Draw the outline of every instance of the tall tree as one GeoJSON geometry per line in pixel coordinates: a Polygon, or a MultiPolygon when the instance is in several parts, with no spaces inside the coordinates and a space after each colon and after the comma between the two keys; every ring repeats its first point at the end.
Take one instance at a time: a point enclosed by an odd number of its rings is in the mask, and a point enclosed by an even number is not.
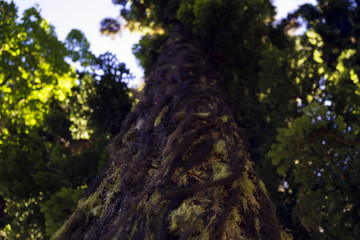
{"type": "MultiPolygon", "coordinates": [[[[120,132],[109,145],[111,160],[107,170],[93,185],[84,199],[79,202],[78,208],[52,239],[228,239],[291,239],[291,235],[282,229],[276,217],[274,208],[266,192],[264,185],[255,172],[253,163],[245,146],[244,141],[224,98],[220,85],[220,75],[216,70],[223,61],[227,61],[226,66],[230,68],[239,60],[231,55],[233,49],[238,55],[247,49],[240,47],[237,41],[246,42],[253,39],[262,42],[256,35],[257,30],[266,29],[266,18],[271,18],[271,4],[267,1],[235,1],[224,3],[220,1],[133,1],[130,9],[123,8],[123,14],[131,26],[151,27],[155,31],[172,33],[162,39],[155,34],[148,37],[148,42],[152,44],[166,39],[166,43],[157,45],[161,48],[160,54],[152,54],[153,59],[142,97],[123,124],[120,132]],[[258,16],[254,20],[245,18],[246,15],[258,16]],[[246,21],[253,21],[250,27],[245,26],[246,21]]],[[[126,1],[116,1],[125,6],[126,1]]]]}

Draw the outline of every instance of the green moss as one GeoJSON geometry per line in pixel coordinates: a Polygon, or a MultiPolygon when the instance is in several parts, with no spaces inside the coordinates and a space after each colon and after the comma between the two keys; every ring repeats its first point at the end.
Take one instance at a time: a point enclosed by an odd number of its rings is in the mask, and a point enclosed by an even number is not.
{"type": "Polygon", "coordinates": [[[216,162],[212,165],[213,171],[213,178],[214,180],[221,179],[228,177],[231,173],[229,170],[229,168],[228,164],[220,162],[216,162]]]}
{"type": "Polygon", "coordinates": [[[103,188],[104,182],[103,182],[99,187],[97,191],[92,194],[84,201],[82,201],[81,205],[79,202],[78,207],[78,208],[85,212],[87,214],[91,214],[100,217],[104,214],[106,205],[103,205],[101,200],[100,197],[100,193],[101,193],[103,188]]]}
{"type": "Polygon", "coordinates": [[[154,127],[156,127],[160,124],[162,119],[167,112],[169,108],[168,106],[165,106],[161,111],[155,120],[154,125],[154,127]]]}
{"type": "Polygon", "coordinates": [[[112,178],[113,180],[111,181],[115,184],[107,184],[109,185],[105,188],[107,189],[106,194],[105,207],[105,211],[113,199],[113,198],[115,194],[116,193],[120,191],[120,174],[121,170],[117,170],[113,175],[112,178]]]}
{"type": "Polygon", "coordinates": [[[194,116],[196,116],[204,118],[209,116],[210,114],[210,112],[205,112],[201,113],[193,113],[194,116]]]}
{"type": "Polygon", "coordinates": [[[161,195],[159,191],[157,190],[151,195],[150,200],[151,203],[153,207],[154,206],[158,204],[161,198],[161,195]]]}
{"type": "Polygon", "coordinates": [[[105,206],[108,206],[111,202],[116,191],[111,191],[111,190],[107,192],[107,198],[106,196],[105,206]]]}
{"type": "Polygon", "coordinates": [[[69,227],[71,227],[77,224],[78,223],[83,223],[86,218],[86,216],[84,212],[80,210],[76,210],[78,211],[75,211],[56,233],[51,237],[51,240],[60,239],[61,237],[65,237],[67,231],[69,227]]]}
{"type": "Polygon", "coordinates": [[[103,208],[100,204],[99,206],[95,207],[90,210],[92,214],[99,217],[102,216],[103,212],[103,208]]]}
{"type": "Polygon", "coordinates": [[[136,220],[135,223],[131,226],[132,228],[131,227],[130,239],[133,239],[135,234],[138,230],[137,227],[138,223],[136,220]]]}
{"type": "Polygon", "coordinates": [[[241,201],[242,203],[245,213],[251,206],[253,211],[257,212],[260,207],[258,202],[254,194],[256,190],[256,186],[255,185],[251,180],[246,177],[243,177],[239,179],[235,181],[234,180],[233,186],[234,188],[239,187],[242,194],[243,194],[244,198],[243,197],[241,201]]]}
{"type": "MultiPolygon", "coordinates": [[[[132,141],[136,136],[136,134],[134,130],[135,130],[135,127],[133,127],[127,132],[126,132],[122,138],[122,140],[121,140],[123,144],[125,144],[129,142],[133,142],[132,141]]],[[[110,147],[112,147],[111,142],[110,143],[110,147]]],[[[113,143],[116,144],[116,142],[113,143]]]]}
{"type": "Polygon", "coordinates": [[[203,227],[203,223],[201,218],[200,217],[204,212],[205,210],[200,206],[193,203],[192,200],[187,200],[181,204],[180,207],[172,211],[169,216],[169,228],[171,232],[178,233],[178,234],[185,231],[188,231],[190,227],[192,228],[193,232],[202,232],[203,227]]]}
{"type": "Polygon", "coordinates": [[[90,195],[87,199],[83,198],[79,201],[78,206],[78,210],[72,214],[69,218],[62,226],[52,237],[51,239],[58,239],[63,236],[65,232],[66,233],[68,229],[67,228],[75,225],[79,222],[84,223],[82,222],[86,221],[88,215],[91,214],[100,217],[104,212],[104,207],[101,203],[100,194],[104,188],[104,182],[102,182],[97,191],[90,195]]]}
{"type": "Polygon", "coordinates": [[[101,202],[99,198],[100,196],[99,191],[98,191],[96,192],[95,192],[91,195],[81,204],[80,208],[87,212],[91,211],[99,205],[101,204],[101,202]]]}
{"type": "Polygon", "coordinates": [[[249,195],[253,195],[256,189],[255,186],[251,180],[247,178],[242,178],[241,182],[240,187],[244,195],[244,196],[248,197],[249,195]]]}
{"type": "Polygon", "coordinates": [[[185,118],[186,114],[186,112],[185,111],[181,111],[176,113],[174,118],[176,121],[180,121],[185,118]]]}
{"type": "Polygon", "coordinates": [[[226,144],[224,140],[219,140],[219,141],[215,143],[213,149],[216,154],[221,154],[226,155],[227,153],[227,151],[225,147],[226,147],[226,144]]]}
{"type": "Polygon", "coordinates": [[[281,240],[292,240],[293,238],[290,232],[286,231],[287,230],[282,230],[281,233],[281,240]]]}
{"type": "Polygon", "coordinates": [[[67,228],[67,221],[71,220],[70,219],[66,221],[56,233],[55,231],[55,234],[49,239],[53,240],[58,239],[63,235],[67,228]]]}
{"type": "Polygon", "coordinates": [[[148,211],[150,211],[155,208],[154,207],[158,205],[161,199],[161,195],[158,190],[155,190],[150,196],[147,201],[143,201],[145,202],[139,204],[139,205],[141,204],[143,205],[145,210],[148,211]]]}
{"type": "Polygon", "coordinates": [[[228,122],[228,118],[230,118],[226,115],[222,115],[224,116],[220,117],[220,120],[224,123],[228,122]]]}
{"type": "Polygon", "coordinates": [[[245,156],[247,158],[245,163],[244,165],[244,169],[247,171],[249,171],[253,169],[254,164],[253,162],[248,160],[250,157],[247,153],[245,156]]]}
{"type": "Polygon", "coordinates": [[[226,221],[226,229],[224,234],[223,239],[232,239],[245,240],[245,238],[243,236],[243,229],[240,227],[243,222],[245,221],[242,213],[241,215],[236,207],[234,207],[231,211],[226,221]]]}
{"type": "MultiPolygon", "coordinates": [[[[107,188],[106,195],[105,203],[101,204],[101,210],[100,215],[96,215],[102,217],[106,212],[114,197],[115,193],[119,192],[121,188],[120,180],[121,168],[118,168],[112,175],[112,179],[111,184],[107,184],[105,188],[106,190],[107,188]]],[[[100,189],[105,189],[101,187],[100,189]]]]}
{"type": "Polygon", "coordinates": [[[266,198],[269,198],[265,185],[263,181],[261,180],[259,180],[259,186],[262,192],[263,190],[264,194],[268,197],[266,198]]]}
{"type": "Polygon", "coordinates": [[[258,236],[260,235],[260,222],[258,218],[255,218],[254,221],[255,229],[258,236]]]}
{"type": "Polygon", "coordinates": [[[188,175],[186,174],[184,174],[180,176],[178,180],[178,186],[186,186],[188,183],[188,175]]]}
{"type": "Polygon", "coordinates": [[[78,209],[86,200],[86,198],[82,198],[78,200],[77,207],[78,209]]]}
{"type": "Polygon", "coordinates": [[[248,203],[246,198],[241,198],[241,201],[240,199],[244,212],[246,213],[248,210],[248,203]]]}

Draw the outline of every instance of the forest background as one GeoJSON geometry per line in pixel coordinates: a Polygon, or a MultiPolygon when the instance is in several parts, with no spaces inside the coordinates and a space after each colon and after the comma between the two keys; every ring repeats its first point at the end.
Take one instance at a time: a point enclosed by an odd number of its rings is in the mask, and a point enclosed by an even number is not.
{"type": "MultiPolygon", "coordinates": [[[[228,47],[220,51],[241,51],[243,59],[227,59],[218,70],[223,78],[222,86],[225,90],[234,115],[242,131],[253,159],[275,205],[282,224],[291,230],[295,239],[355,239],[359,237],[359,171],[359,105],[360,95],[359,70],[359,39],[360,15],[358,1],[330,0],[319,0],[316,5],[304,5],[280,22],[274,24],[274,8],[266,1],[245,2],[253,11],[243,23],[251,25],[241,26],[242,46],[230,39],[221,44],[228,47]],[[303,33],[293,34],[301,25],[307,29],[303,33]],[[237,64],[246,61],[247,65],[237,64]]],[[[32,7],[18,17],[15,5],[8,1],[0,1],[0,26],[1,30],[0,75],[1,108],[0,169],[1,220],[2,234],[4,239],[48,239],[62,224],[75,208],[77,202],[89,184],[105,167],[109,157],[106,148],[108,141],[118,133],[122,120],[136,102],[136,96],[141,89],[129,89],[126,83],[132,79],[131,71],[110,52],[95,56],[89,49],[90,45],[83,33],[78,30],[71,31],[64,42],[59,41],[50,23],[41,17],[38,9],[32,7]]],[[[150,71],[160,51],[159,47],[169,36],[155,28],[145,35],[133,49],[146,73],[150,71]]],[[[120,26],[114,18],[102,21],[103,32],[109,34],[118,32],[120,26]]],[[[216,28],[215,22],[199,23],[198,30],[216,28]]],[[[204,38],[204,42],[210,45],[214,39],[204,38]]]]}

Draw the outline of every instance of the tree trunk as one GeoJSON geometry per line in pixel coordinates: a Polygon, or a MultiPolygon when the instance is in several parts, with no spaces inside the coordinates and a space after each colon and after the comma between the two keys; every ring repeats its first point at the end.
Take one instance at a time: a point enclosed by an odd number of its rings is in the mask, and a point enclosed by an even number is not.
{"type": "Polygon", "coordinates": [[[292,237],[282,229],[275,215],[274,207],[267,195],[264,185],[255,174],[253,164],[240,136],[239,130],[223,98],[214,70],[200,46],[184,28],[177,27],[166,44],[156,65],[146,82],[143,97],[126,119],[119,134],[109,145],[111,160],[108,168],[97,187],[87,198],[79,202],[78,208],[52,239],[214,239],[288,239],[292,237]]]}

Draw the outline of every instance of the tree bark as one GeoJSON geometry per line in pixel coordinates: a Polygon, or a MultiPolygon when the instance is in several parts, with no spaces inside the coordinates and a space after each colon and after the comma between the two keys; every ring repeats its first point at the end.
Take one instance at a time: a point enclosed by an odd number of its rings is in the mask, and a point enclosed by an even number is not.
{"type": "Polygon", "coordinates": [[[282,229],[276,217],[273,205],[266,192],[264,185],[254,171],[253,164],[245,147],[238,128],[222,96],[215,71],[198,42],[183,27],[177,27],[164,47],[156,65],[147,80],[142,98],[125,120],[120,133],[109,145],[111,160],[108,168],[91,194],[79,202],[78,208],[52,239],[206,239],[291,239],[291,235],[282,229]]]}

